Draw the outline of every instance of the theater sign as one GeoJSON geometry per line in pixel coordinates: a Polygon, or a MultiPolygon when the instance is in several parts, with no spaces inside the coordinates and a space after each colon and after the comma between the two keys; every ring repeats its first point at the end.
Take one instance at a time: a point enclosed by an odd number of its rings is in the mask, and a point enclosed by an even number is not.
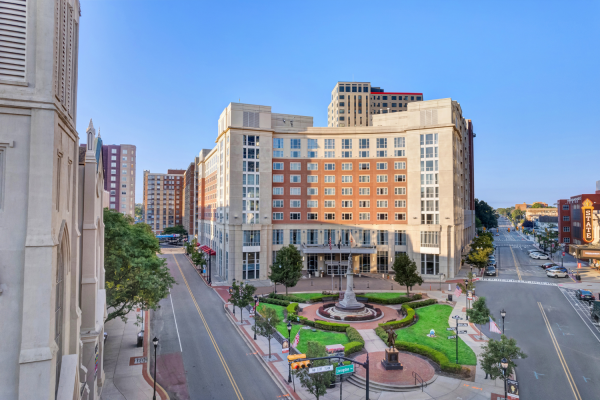
{"type": "Polygon", "coordinates": [[[584,242],[589,243],[593,242],[594,238],[593,227],[593,212],[594,208],[591,200],[587,199],[582,203],[582,213],[583,225],[582,238],[584,242]]]}

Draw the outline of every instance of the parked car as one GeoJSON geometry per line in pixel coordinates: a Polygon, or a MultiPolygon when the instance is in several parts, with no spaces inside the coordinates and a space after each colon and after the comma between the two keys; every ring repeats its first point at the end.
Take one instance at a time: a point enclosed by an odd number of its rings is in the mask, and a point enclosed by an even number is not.
{"type": "Polygon", "coordinates": [[[587,301],[591,301],[595,300],[595,296],[589,291],[587,290],[579,289],[576,291],[576,295],[579,300],[587,301]]]}
{"type": "Polygon", "coordinates": [[[530,256],[533,259],[537,259],[548,260],[549,258],[549,256],[547,254],[543,253],[531,253],[530,256]]]}
{"type": "Polygon", "coordinates": [[[493,266],[487,266],[485,270],[484,275],[489,276],[496,276],[497,274],[496,268],[493,266]]]}
{"type": "Polygon", "coordinates": [[[495,258],[493,257],[489,257],[488,260],[488,265],[496,266],[497,263],[495,258]]]}
{"type": "Polygon", "coordinates": [[[557,265],[552,262],[547,262],[539,266],[542,267],[540,268],[546,269],[554,267],[558,267],[558,265],[557,265]]]}
{"type": "Polygon", "coordinates": [[[550,268],[546,270],[547,274],[548,277],[552,277],[556,278],[561,277],[565,278],[569,277],[567,269],[563,267],[558,267],[556,268],[550,268]]]}
{"type": "Polygon", "coordinates": [[[536,252],[540,252],[540,250],[533,248],[535,249],[529,249],[527,250],[529,254],[536,252]]]}

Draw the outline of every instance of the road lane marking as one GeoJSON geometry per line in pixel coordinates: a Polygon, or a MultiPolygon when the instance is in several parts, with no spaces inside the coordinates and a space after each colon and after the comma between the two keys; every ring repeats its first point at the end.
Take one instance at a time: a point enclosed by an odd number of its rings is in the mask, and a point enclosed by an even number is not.
{"type": "Polygon", "coordinates": [[[513,257],[513,258],[515,265],[515,266],[519,280],[522,280],[521,274],[519,269],[518,262],[516,258],[516,257],[511,245],[510,249],[513,257]]]}
{"type": "Polygon", "coordinates": [[[169,290],[169,294],[171,302],[173,313],[175,323],[176,327],[177,334],[180,346],[180,351],[183,352],[179,333],[174,308],[171,292],[170,288],[169,290]]]}
{"type": "Polygon", "coordinates": [[[555,337],[551,326],[543,308],[542,304],[538,301],[538,305],[554,346],[566,376],[574,395],[576,400],[582,400],[581,396],[575,383],[565,359],[558,343],[555,337]]]}
{"type": "Polygon", "coordinates": [[[213,335],[194,296],[188,283],[174,254],[173,253],[173,257],[177,265],[186,286],[194,304],[212,343],[223,366],[233,388],[236,395],[239,400],[243,400],[243,397],[227,364],[213,335]]]}

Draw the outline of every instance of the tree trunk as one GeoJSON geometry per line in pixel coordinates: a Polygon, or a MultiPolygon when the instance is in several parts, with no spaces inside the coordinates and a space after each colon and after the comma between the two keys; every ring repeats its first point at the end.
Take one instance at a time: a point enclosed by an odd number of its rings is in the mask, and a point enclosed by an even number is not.
{"type": "Polygon", "coordinates": [[[407,296],[410,297],[410,290],[408,285],[406,286],[407,288],[407,296]]]}
{"type": "Polygon", "coordinates": [[[271,337],[268,338],[269,348],[269,361],[271,357],[271,347],[270,343],[271,337]]]}
{"type": "Polygon", "coordinates": [[[285,288],[286,286],[286,297],[288,294],[288,287],[286,284],[285,288]]]}

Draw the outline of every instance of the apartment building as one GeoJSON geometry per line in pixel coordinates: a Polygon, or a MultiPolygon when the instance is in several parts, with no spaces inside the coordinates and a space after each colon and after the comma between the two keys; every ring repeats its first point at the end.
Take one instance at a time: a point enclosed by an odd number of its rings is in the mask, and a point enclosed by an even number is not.
{"type": "Polygon", "coordinates": [[[198,189],[198,182],[197,165],[199,161],[199,157],[195,157],[195,159],[189,166],[185,173],[184,180],[184,185],[183,189],[184,193],[184,203],[182,215],[183,226],[187,231],[189,236],[192,237],[196,235],[196,226],[198,205],[197,196],[196,196],[198,189]]]}
{"type": "Polygon", "coordinates": [[[314,128],[312,117],[272,113],[270,106],[230,103],[219,118],[216,148],[200,152],[198,167],[199,241],[214,250],[213,273],[217,280],[265,280],[277,251],[284,245],[293,244],[302,252],[305,273],[328,274],[333,272],[341,260],[346,261],[352,256],[353,272],[389,272],[396,254],[406,253],[416,262],[424,279],[438,282],[442,273],[453,279],[460,267],[461,253],[475,234],[472,147],[473,130],[471,121],[463,118],[460,104],[450,99],[410,102],[405,112],[373,115],[373,124],[364,127],[314,128]]]}
{"type": "Polygon", "coordinates": [[[136,162],[136,146],[125,144],[119,145],[103,145],[102,151],[105,162],[104,169],[105,179],[105,190],[109,191],[110,197],[110,202],[108,206],[111,209],[117,210],[122,213],[135,217],[135,184],[136,162]]]}
{"type": "Polygon", "coordinates": [[[148,170],[144,170],[144,190],[143,194],[144,222],[150,225],[155,234],[161,233],[165,228],[179,225],[183,225],[183,210],[184,204],[183,193],[183,189],[186,170],[180,170],[170,169],[165,173],[153,173],[148,170]]]}
{"type": "Polygon", "coordinates": [[[422,93],[388,92],[379,87],[372,87],[369,82],[338,82],[333,89],[331,93],[331,102],[328,108],[328,127],[349,127],[372,126],[374,115],[406,111],[409,103],[424,100],[422,93]]]}

